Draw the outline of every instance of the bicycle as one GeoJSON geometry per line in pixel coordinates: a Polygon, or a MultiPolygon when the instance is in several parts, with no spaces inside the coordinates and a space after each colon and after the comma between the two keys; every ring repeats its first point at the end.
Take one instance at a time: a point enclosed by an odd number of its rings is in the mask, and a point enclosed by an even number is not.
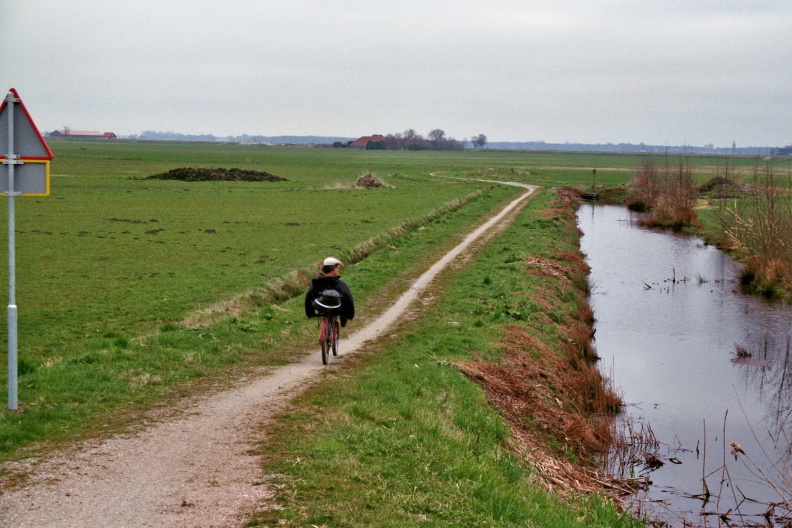
{"type": "Polygon", "coordinates": [[[320,323],[320,332],[319,341],[321,349],[322,361],[324,365],[328,364],[331,351],[333,356],[337,356],[338,352],[338,344],[340,333],[338,317],[341,307],[341,296],[336,290],[325,290],[313,301],[312,305],[318,312],[321,318],[320,323]]]}
{"type": "Polygon", "coordinates": [[[320,327],[320,333],[319,342],[321,347],[322,361],[324,365],[328,364],[331,351],[333,356],[337,356],[338,352],[338,345],[340,334],[339,324],[337,316],[329,314],[323,314],[321,318],[320,327]]]}

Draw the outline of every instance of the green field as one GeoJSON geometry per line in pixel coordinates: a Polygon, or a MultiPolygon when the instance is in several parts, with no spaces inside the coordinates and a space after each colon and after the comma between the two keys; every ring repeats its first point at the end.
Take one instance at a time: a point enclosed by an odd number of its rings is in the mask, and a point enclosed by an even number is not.
{"type": "MultiPolygon", "coordinates": [[[[231,297],[295,270],[307,267],[328,254],[342,254],[363,241],[478,190],[484,186],[451,179],[431,185],[419,171],[403,172],[387,178],[395,187],[373,192],[334,188],[339,185],[350,186],[369,163],[363,159],[326,160],[305,149],[270,151],[224,147],[207,154],[214,147],[181,145],[167,149],[161,145],[133,144],[108,147],[55,142],[51,197],[18,199],[17,212],[18,303],[24,316],[20,318],[20,329],[28,360],[38,362],[55,355],[70,357],[107,336],[132,338],[151,331],[163,323],[180,321],[188,312],[231,297]],[[141,179],[180,166],[234,166],[263,170],[288,178],[287,182],[184,183],[141,179]]],[[[381,167],[391,173],[404,169],[381,167]]]]}
{"type": "MultiPolygon", "coordinates": [[[[498,194],[501,200],[516,191],[462,178],[530,181],[541,185],[586,184],[593,166],[619,166],[619,170],[598,169],[598,182],[610,185],[626,182],[631,156],[558,155],[499,152],[420,153],[355,151],[343,149],[269,148],[237,145],[50,141],[54,154],[50,198],[17,198],[17,303],[20,308],[20,358],[32,368],[59,359],[68,359],[104,345],[107,340],[130,339],[153,332],[163,324],[182,320],[189,312],[235,296],[295,270],[307,268],[327,254],[345,254],[360,243],[410,221],[417,221],[448,203],[481,191],[498,194]],[[183,166],[200,167],[235,167],[265,171],[287,178],[288,182],[188,183],[142,179],[147,176],[183,166]],[[364,170],[372,171],[394,186],[384,190],[354,190],[348,188],[364,170]]],[[[2,281],[0,295],[7,299],[6,282],[2,281]]],[[[0,251],[5,262],[5,243],[0,251]]]]}
{"type": "MultiPolygon", "coordinates": [[[[320,260],[331,254],[349,263],[342,273],[353,284],[363,324],[478,222],[522,191],[492,181],[521,181],[549,188],[567,185],[582,188],[597,186],[623,186],[642,159],[635,155],[479,151],[403,152],[179,143],[52,141],[51,197],[16,199],[17,304],[19,308],[19,412],[0,413],[0,461],[34,455],[48,445],[117,430],[133,423],[138,412],[231,380],[250,366],[283,364],[304,351],[314,329],[301,313],[302,278],[310,276],[320,260]],[[145,177],[181,167],[236,168],[264,171],[288,179],[280,182],[192,182],[149,180],[145,177]],[[354,189],[352,185],[363,171],[372,171],[391,186],[383,189],[354,189]],[[198,314],[217,305],[222,316],[203,324],[188,324],[198,314]],[[265,289],[275,284],[278,295],[265,289]]],[[[480,284],[499,283],[460,303],[460,313],[438,311],[416,335],[430,335],[480,350],[493,350],[504,324],[523,321],[538,306],[529,290],[512,299],[508,285],[516,263],[530,255],[531,239],[550,240],[541,250],[551,256],[559,223],[534,219],[519,221],[489,257],[469,271],[480,284]],[[455,317],[478,329],[475,338],[450,335],[433,317],[455,317]]],[[[516,461],[503,459],[503,426],[480,395],[453,412],[476,414],[492,430],[475,441],[494,458],[470,462],[507,471],[506,482],[491,474],[496,490],[489,505],[518,524],[535,514],[497,504],[516,500],[508,488],[527,479],[516,461]]],[[[709,179],[722,158],[688,158],[698,181],[709,179]]],[[[403,345],[446,362],[443,344],[408,345],[403,345]]],[[[610,509],[595,524],[620,525],[610,509]]],[[[470,518],[486,523],[498,517],[490,509],[470,518]]],[[[460,395],[474,389],[460,377],[460,395]]],[[[564,508],[553,499],[544,499],[552,511],[564,508]]],[[[7,281],[0,282],[0,297],[7,299],[7,281]]],[[[749,170],[754,160],[731,160],[749,170]]],[[[576,302],[561,291],[561,304],[576,302]]],[[[3,363],[0,382],[6,388],[6,369],[3,363]]],[[[425,405],[442,395],[427,393],[425,405]]],[[[317,446],[291,446],[311,452],[317,446]]],[[[550,341],[560,339],[552,329],[550,341]]],[[[7,260],[5,243],[0,253],[7,260]]]]}
{"type": "MultiPolygon", "coordinates": [[[[17,304],[19,308],[19,395],[21,414],[4,414],[0,420],[0,450],[5,458],[32,441],[65,439],[88,429],[121,406],[164,398],[181,384],[235,363],[283,361],[277,347],[258,344],[264,332],[238,332],[223,339],[216,337],[235,328],[174,332],[188,314],[266,285],[296,270],[307,269],[329,254],[345,258],[357,245],[404,225],[414,228],[450,203],[483,191],[480,214],[515,191],[491,184],[430,177],[427,171],[452,167],[441,157],[413,160],[365,156],[358,152],[321,150],[180,144],[53,142],[51,197],[16,199],[17,304]],[[265,171],[289,179],[284,182],[209,182],[189,183],[143,179],[150,175],[181,167],[238,167],[265,171]],[[393,185],[390,189],[350,189],[358,175],[368,168],[393,185]]],[[[7,282],[3,280],[0,295],[7,299],[7,282]]],[[[5,367],[0,382],[6,386],[5,367]]]]}

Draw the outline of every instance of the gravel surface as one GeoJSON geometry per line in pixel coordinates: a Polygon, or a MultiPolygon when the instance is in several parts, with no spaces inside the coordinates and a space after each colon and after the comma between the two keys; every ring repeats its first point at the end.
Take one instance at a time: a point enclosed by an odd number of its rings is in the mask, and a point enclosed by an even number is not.
{"type": "MultiPolygon", "coordinates": [[[[25,484],[0,491],[0,527],[128,528],[135,527],[214,528],[243,526],[248,513],[267,506],[274,494],[267,484],[258,459],[248,453],[254,443],[262,441],[260,430],[297,395],[319,377],[328,367],[323,367],[318,353],[311,353],[298,362],[287,366],[260,370],[234,388],[192,402],[177,416],[149,424],[140,431],[100,441],[88,441],[42,457],[0,465],[0,474],[28,474],[25,484]]],[[[476,241],[489,236],[506,225],[531,190],[518,198],[472,233],[421,276],[395,304],[370,324],[342,341],[342,353],[333,363],[361,349],[366,341],[374,339],[394,323],[429,285],[435,276],[476,241]]]]}

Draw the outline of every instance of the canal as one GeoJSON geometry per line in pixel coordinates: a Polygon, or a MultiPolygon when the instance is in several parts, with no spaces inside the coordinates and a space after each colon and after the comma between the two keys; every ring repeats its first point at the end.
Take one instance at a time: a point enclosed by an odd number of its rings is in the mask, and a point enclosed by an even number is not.
{"type": "Polygon", "coordinates": [[[722,252],[694,237],[639,227],[638,216],[623,207],[584,204],[578,211],[578,224],[584,234],[580,243],[591,269],[592,291],[590,301],[596,316],[595,346],[601,359],[600,367],[626,402],[626,411],[618,423],[631,448],[616,449],[607,462],[612,472],[650,482],[647,490],[634,497],[633,506],[673,526],[766,525],[782,525],[792,509],[792,428],[790,341],[792,337],[792,306],[742,294],[738,279],[739,267],[722,252]]]}

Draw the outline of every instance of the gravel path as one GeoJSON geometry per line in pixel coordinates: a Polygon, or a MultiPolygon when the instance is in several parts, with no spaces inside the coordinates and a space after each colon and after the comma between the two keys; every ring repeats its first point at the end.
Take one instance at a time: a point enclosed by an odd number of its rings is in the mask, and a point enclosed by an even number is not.
{"type": "MultiPolygon", "coordinates": [[[[249,454],[250,447],[261,438],[257,432],[325,370],[317,353],[311,353],[298,362],[287,366],[260,370],[234,388],[194,401],[176,417],[147,425],[141,432],[117,436],[107,440],[85,442],[53,455],[0,465],[0,472],[28,473],[29,477],[24,486],[0,492],[0,527],[128,528],[135,527],[238,527],[244,524],[245,515],[266,503],[274,494],[265,483],[258,458],[249,454]]],[[[387,329],[429,285],[434,277],[474,242],[508,225],[518,207],[535,189],[530,186],[514,183],[530,189],[473,232],[422,275],[394,305],[370,324],[342,341],[343,355],[351,355],[387,329]]]]}

